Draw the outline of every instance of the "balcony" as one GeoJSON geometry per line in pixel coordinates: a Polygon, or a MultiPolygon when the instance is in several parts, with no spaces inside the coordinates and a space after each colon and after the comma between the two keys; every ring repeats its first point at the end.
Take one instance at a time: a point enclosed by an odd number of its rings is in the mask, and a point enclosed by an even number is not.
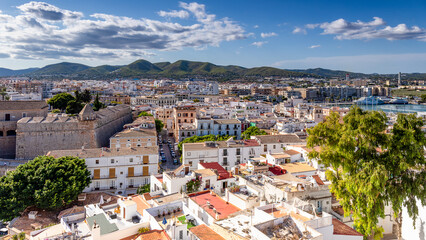
{"type": "Polygon", "coordinates": [[[91,179],[95,180],[108,179],[114,179],[118,177],[115,175],[114,176],[108,175],[101,175],[96,177],[95,176],[91,176],[91,179]]]}
{"type": "Polygon", "coordinates": [[[118,188],[116,186],[112,186],[106,187],[102,186],[104,187],[95,187],[91,188],[92,191],[96,191],[109,190],[114,190],[118,188]]]}
{"type": "Polygon", "coordinates": [[[150,175],[148,174],[149,175],[145,175],[141,173],[137,174],[128,174],[125,176],[129,178],[134,177],[145,177],[150,175]]]}

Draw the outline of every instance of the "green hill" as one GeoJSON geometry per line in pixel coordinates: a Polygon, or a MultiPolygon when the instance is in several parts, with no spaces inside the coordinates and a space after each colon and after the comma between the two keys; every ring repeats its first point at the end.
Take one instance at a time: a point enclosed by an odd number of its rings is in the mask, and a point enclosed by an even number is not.
{"type": "Polygon", "coordinates": [[[145,60],[138,60],[134,62],[115,71],[113,75],[126,76],[136,76],[146,74],[153,74],[158,73],[162,71],[163,70],[150,62],[145,60]]]}
{"type": "Polygon", "coordinates": [[[31,68],[25,69],[15,70],[4,68],[0,68],[0,77],[11,76],[17,76],[25,74],[28,74],[37,70],[39,70],[39,68],[31,68]]]}
{"type": "Polygon", "coordinates": [[[56,64],[48,65],[40,69],[30,73],[30,75],[71,75],[76,73],[90,68],[91,67],[81,64],[65,62],[64,62],[56,64]]]}
{"type": "Polygon", "coordinates": [[[108,74],[124,66],[115,66],[107,65],[104,65],[100,66],[94,67],[78,72],[79,75],[103,75],[108,74]]]}
{"type": "Polygon", "coordinates": [[[349,73],[351,78],[362,78],[370,76],[368,75],[370,74],[356,73],[346,71],[334,70],[319,68],[314,68],[312,69],[289,69],[288,71],[298,72],[303,73],[312,74],[323,77],[328,78],[345,78],[346,74],[349,73]]]}
{"type": "Polygon", "coordinates": [[[207,62],[200,62],[183,60],[179,60],[165,67],[163,74],[168,75],[224,75],[235,74],[234,72],[230,71],[224,67],[220,66],[207,62]]]}
{"type": "Polygon", "coordinates": [[[254,67],[256,68],[251,68],[246,70],[243,74],[246,76],[264,76],[262,77],[269,76],[274,76],[289,77],[293,77],[300,76],[301,77],[309,75],[309,74],[298,73],[280,69],[271,67],[254,67]]]}
{"type": "Polygon", "coordinates": [[[163,69],[167,66],[171,64],[170,62],[159,62],[157,63],[153,63],[154,65],[162,69],[163,69]]]}

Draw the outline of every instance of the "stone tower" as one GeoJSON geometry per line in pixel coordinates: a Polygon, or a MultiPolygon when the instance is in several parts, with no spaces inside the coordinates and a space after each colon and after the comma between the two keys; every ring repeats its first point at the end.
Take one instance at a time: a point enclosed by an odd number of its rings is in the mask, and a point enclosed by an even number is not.
{"type": "Polygon", "coordinates": [[[96,120],[96,114],[93,109],[89,104],[86,104],[82,110],[80,111],[79,116],[79,120],[82,121],[89,121],[96,120]]]}

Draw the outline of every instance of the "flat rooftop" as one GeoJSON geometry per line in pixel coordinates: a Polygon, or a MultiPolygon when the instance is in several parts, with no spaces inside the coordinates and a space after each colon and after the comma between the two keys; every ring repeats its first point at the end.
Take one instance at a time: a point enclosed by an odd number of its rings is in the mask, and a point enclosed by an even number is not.
{"type": "Polygon", "coordinates": [[[190,199],[197,203],[200,207],[201,205],[205,211],[214,218],[216,217],[216,212],[212,209],[214,208],[218,214],[218,219],[220,220],[225,219],[230,215],[239,211],[241,211],[241,209],[229,203],[228,203],[220,197],[215,194],[211,194],[210,191],[203,191],[205,192],[201,192],[189,195],[190,199]],[[207,202],[209,202],[212,207],[207,207],[207,202]]]}
{"type": "Polygon", "coordinates": [[[316,171],[317,170],[313,167],[305,163],[295,162],[293,163],[288,163],[280,165],[280,167],[284,169],[288,172],[293,174],[294,173],[300,173],[312,171],[316,171]]]}

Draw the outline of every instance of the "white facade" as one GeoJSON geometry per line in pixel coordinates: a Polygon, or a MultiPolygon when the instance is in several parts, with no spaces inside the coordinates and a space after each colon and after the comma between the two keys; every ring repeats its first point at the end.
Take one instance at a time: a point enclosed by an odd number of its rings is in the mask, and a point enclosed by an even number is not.
{"type": "Polygon", "coordinates": [[[246,163],[251,158],[260,156],[261,152],[260,146],[256,145],[248,145],[241,141],[226,140],[228,141],[209,142],[199,143],[187,143],[183,144],[183,149],[182,153],[183,159],[183,164],[189,164],[191,170],[197,169],[198,163],[203,162],[217,162],[223,166],[227,170],[231,170],[231,168],[238,165],[242,163],[246,163]]]}
{"type": "Polygon", "coordinates": [[[158,173],[158,154],[151,154],[151,155],[145,155],[145,162],[146,160],[146,156],[148,156],[148,163],[144,163],[144,156],[140,155],[115,156],[109,157],[86,158],[86,164],[89,171],[91,172],[92,180],[91,184],[84,190],[86,192],[98,190],[103,190],[112,189],[123,190],[129,188],[137,188],[140,186],[150,183],[150,175],[158,173]],[[99,171],[99,178],[95,175],[95,171],[99,171]],[[114,170],[115,174],[111,175],[114,170]]]}

